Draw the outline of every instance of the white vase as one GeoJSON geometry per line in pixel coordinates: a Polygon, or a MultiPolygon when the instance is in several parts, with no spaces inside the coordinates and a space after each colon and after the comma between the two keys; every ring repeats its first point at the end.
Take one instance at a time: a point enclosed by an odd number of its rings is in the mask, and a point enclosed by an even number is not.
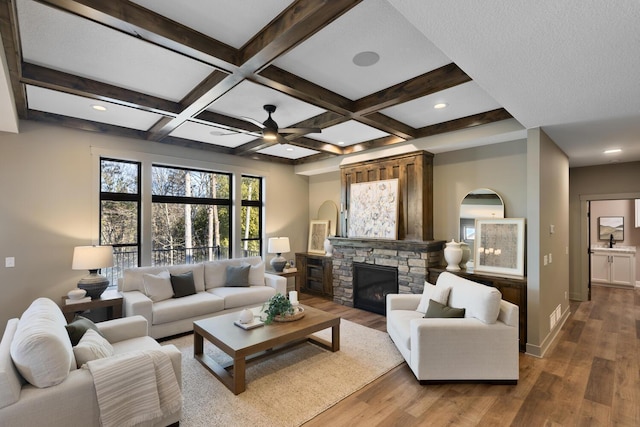
{"type": "Polygon", "coordinates": [[[469,262],[470,256],[471,254],[470,249],[468,244],[464,242],[460,242],[460,246],[462,251],[462,257],[461,261],[459,265],[462,269],[466,269],[467,265],[468,260],[469,262]]]}
{"type": "Polygon", "coordinates": [[[455,242],[453,238],[451,242],[446,243],[444,251],[444,257],[447,264],[446,270],[451,271],[460,271],[460,265],[462,258],[462,250],[459,243],[455,242]]]}
{"type": "Polygon", "coordinates": [[[333,251],[333,247],[328,237],[324,240],[324,244],[325,254],[327,256],[332,256],[333,251]]]}

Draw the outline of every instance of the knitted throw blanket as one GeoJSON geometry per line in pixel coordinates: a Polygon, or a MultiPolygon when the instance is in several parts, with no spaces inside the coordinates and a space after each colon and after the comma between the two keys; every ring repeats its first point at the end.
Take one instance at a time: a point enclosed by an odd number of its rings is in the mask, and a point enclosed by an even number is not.
{"type": "Polygon", "coordinates": [[[182,406],[182,395],[169,356],[160,350],[150,350],[146,351],[132,352],[88,362],[85,369],[89,369],[93,377],[100,413],[100,419],[102,427],[119,427],[134,426],[142,424],[151,424],[163,417],[180,411],[182,406]]]}

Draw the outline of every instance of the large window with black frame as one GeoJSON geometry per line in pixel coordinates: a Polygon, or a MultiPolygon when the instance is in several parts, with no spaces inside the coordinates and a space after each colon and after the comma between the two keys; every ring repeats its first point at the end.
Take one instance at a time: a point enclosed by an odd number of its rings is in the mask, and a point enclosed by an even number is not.
{"type": "Polygon", "coordinates": [[[122,271],[126,268],[139,266],[141,252],[140,239],[141,217],[141,166],[140,162],[134,162],[102,158],[100,162],[100,237],[100,245],[112,245],[114,249],[114,266],[102,272],[109,278],[111,287],[117,287],[117,278],[121,277],[122,271]]]}
{"type": "Polygon", "coordinates": [[[241,233],[242,235],[240,240],[243,256],[260,256],[262,253],[262,228],[263,196],[262,178],[243,175],[241,189],[242,193],[241,210],[241,233]]]}
{"type": "Polygon", "coordinates": [[[152,265],[165,265],[191,263],[230,257],[232,250],[230,235],[232,224],[231,207],[231,197],[232,179],[231,174],[158,165],[152,165],[152,265]]]}

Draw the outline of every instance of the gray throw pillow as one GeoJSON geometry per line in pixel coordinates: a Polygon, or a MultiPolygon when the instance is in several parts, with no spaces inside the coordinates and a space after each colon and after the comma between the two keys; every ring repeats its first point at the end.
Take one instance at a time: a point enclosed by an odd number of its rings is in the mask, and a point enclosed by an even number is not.
{"type": "Polygon", "coordinates": [[[72,344],[72,346],[76,346],[79,342],[85,333],[89,329],[94,329],[100,336],[105,337],[102,333],[97,327],[94,322],[89,319],[82,316],[75,316],[74,320],[70,323],[65,326],[66,329],[72,344]]]}
{"type": "Polygon", "coordinates": [[[247,265],[237,266],[226,266],[226,278],[225,287],[249,287],[249,274],[251,265],[247,265]]]}
{"type": "Polygon", "coordinates": [[[433,300],[429,300],[429,304],[424,318],[463,318],[465,315],[465,308],[456,308],[450,307],[440,303],[433,300]]]}
{"type": "Polygon", "coordinates": [[[171,274],[170,277],[172,287],[174,293],[173,298],[178,298],[186,296],[195,294],[196,292],[194,280],[192,271],[176,275],[171,274]]]}

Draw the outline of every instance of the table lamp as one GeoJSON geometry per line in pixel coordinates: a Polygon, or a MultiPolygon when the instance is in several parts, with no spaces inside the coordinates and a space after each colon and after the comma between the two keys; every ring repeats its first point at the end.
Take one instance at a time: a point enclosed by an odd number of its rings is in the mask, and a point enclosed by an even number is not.
{"type": "Polygon", "coordinates": [[[277,272],[282,272],[284,267],[286,263],[286,259],[280,255],[283,253],[286,253],[290,251],[289,241],[288,237],[277,237],[273,238],[269,238],[268,243],[268,253],[275,253],[277,256],[273,258],[270,262],[273,269],[277,272]]]}
{"type": "Polygon", "coordinates": [[[81,279],[77,284],[78,288],[85,290],[92,300],[100,297],[109,284],[109,280],[104,276],[98,274],[98,269],[114,266],[113,255],[113,246],[78,246],[74,248],[72,269],[77,270],[88,270],[89,274],[81,279]]]}

